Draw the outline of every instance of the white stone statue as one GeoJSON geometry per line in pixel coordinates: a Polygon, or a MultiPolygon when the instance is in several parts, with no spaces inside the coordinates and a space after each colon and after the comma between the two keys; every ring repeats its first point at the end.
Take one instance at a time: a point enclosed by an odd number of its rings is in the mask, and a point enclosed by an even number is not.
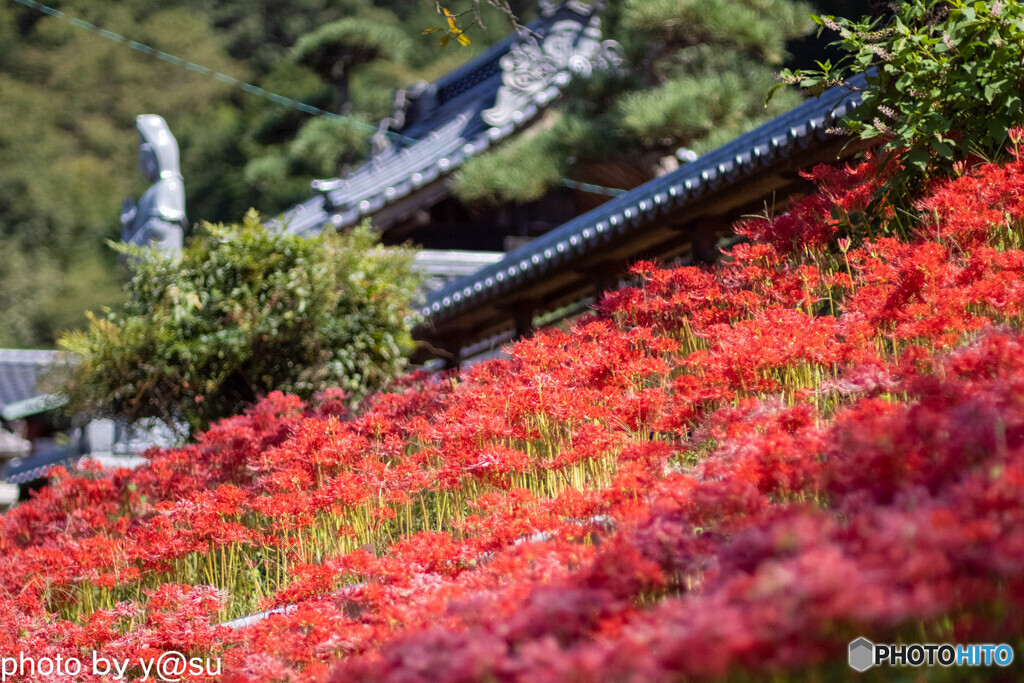
{"type": "Polygon", "coordinates": [[[136,127],[140,136],[139,159],[140,168],[144,176],[154,184],[145,192],[137,204],[130,198],[125,200],[121,212],[122,238],[125,242],[141,246],[150,246],[169,251],[181,251],[184,235],[188,225],[185,212],[185,199],[183,181],[180,171],[178,144],[163,118],[159,115],[147,114],[136,117],[136,127]]]}

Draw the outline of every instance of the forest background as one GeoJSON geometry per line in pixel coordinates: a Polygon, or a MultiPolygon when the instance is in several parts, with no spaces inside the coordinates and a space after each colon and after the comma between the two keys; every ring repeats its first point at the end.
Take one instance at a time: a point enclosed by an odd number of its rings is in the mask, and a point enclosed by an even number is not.
{"type": "MultiPolygon", "coordinates": [[[[310,179],[342,175],[369,157],[370,143],[366,130],[291,110],[113,42],[9,0],[0,0],[0,277],[0,347],[51,348],[59,331],[83,327],[86,311],[119,304],[125,275],[105,241],[119,238],[118,211],[124,197],[141,195],[147,184],[137,170],[136,114],[159,113],[167,119],[181,146],[189,220],[237,221],[251,206],[270,216],[309,196],[310,179]]],[[[847,0],[818,1],[812,6],[786,0],[613,0],[603,12],[605,35],[624,43],[632,72],[626,77],[604,79],[570,95],[563,127],[577,121],[573,134],[545,147],[544,137],[505,148],[503,161],[482,159],[456,180],[456,190],[472,201],[517,201],[539,188],[507,186],[491,172],[510,163],[533,166],[527,178],[554,178],[575,155],[635,154],[638,147],[656,155],[686,143],[698,151],[746,130],[777,111],[762,108],[769,77],[779,66],[806,66],[821,58],[828,37],[796,39],[809,33],[808,10],[857,17],[864,4],[847,0]],[[716,111],[702,108],[703,120],[676,120],[682,103],[727,71],[747,75],[731,84],[733,101],[716,111]],[[629,102],[648,116],[629,137],[629,102]],[[663,22],[687,9],[705,24],[663,22]],[[637,31],[645,23],[665,30],[637,31]],[[751,15],[772,19],[751,24],[751,15]]],[[[443,24],[432,0],[203,0],[125,0],[118,2],[54,0],[50,6],[129,38],[291,98],[373,125],[391,113],[395,90],[421,80],[434,80],[508,34],[508,19],[484,7],[485,29],[473,27],[470,46],[439,47],[437,36],[423,31],[443,24]]],[[[536,15],[534,1],[514,0],[509,5],[524,23],[536,15]]],[[[785,109],[793,102],[780,97],[772,106],[785,109]]]]}

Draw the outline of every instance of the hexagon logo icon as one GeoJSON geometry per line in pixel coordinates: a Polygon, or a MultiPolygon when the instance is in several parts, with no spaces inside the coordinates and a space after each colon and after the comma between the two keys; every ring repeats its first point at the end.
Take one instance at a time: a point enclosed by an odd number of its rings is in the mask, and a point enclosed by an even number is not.
{"type": "Polygon", "coordinates": [[[863,636],[849,643],[849,652],[848,659],[850,667],[859,672],[863,672],[872,667],[874,663],[874,644],[863,636]]]}

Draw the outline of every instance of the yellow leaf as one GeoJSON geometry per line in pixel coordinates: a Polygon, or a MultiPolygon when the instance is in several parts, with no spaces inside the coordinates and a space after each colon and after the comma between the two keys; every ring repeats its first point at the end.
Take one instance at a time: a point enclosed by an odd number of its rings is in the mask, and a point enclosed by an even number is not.
{"type": "Polygon", "coordinates": [[[444,8],[442,10],[446,18],[448,23],[451,30],[454,31],[459,30],[454,16],[448,9],[444,8]]]}
{"type": "Polygon", "coordinates": [[[469,38],[463,32],[459,31],[456,36],[457,41],[464,46],[468,46],[471,42],[469,38]]]}
{"type": "Polygon", "coordinates": [[[446,34],[440,38],[440,45],[442,48],[446,47],[449,43],[451,38],[451,34],[446,34]]]}
{"type": "Polygon", "coordinates": [[[427,29],[426,29],[422,32],[424,35],[429,34],[435,33],[440,31],[443,29],[435,28],[429,28],[427,29]]]}

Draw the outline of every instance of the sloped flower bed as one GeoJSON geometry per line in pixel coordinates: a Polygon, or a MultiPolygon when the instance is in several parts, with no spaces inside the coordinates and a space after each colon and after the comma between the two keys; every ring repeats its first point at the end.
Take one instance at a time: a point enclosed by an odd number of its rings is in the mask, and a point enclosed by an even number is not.
{"type": "Polygon", "coordinates": [[[246,414],[220,422],[190,447],[149,453],[150,465],[134,472],[55,472],[53,485],[0,521],[0,651],[82,658],[151,656],[164,650],[222,659],[225,681],[694,680],[726,676],[846,678],[846,643],[860,635],[885,642],[1024,642],[1024,335],[1024,158],[981,166],[933,188],[896,236],[850,226],[884,225],[898,216],[862,220],[871,195],[887,173],[873,159],[851,168],[820,167],[810,174],[820,190],[781,215],[736,226],[748,238],[716,270],[635,265],[638,286],[606,295],[598,310],[566,331],[547,330],[512,347],[511,356],[450,377],[411,376],[349,416],[330,393],[313,407],[275,393],[246,414]],[[223,623],[266,608],[289,607],[239,628],[223,623]]]}

